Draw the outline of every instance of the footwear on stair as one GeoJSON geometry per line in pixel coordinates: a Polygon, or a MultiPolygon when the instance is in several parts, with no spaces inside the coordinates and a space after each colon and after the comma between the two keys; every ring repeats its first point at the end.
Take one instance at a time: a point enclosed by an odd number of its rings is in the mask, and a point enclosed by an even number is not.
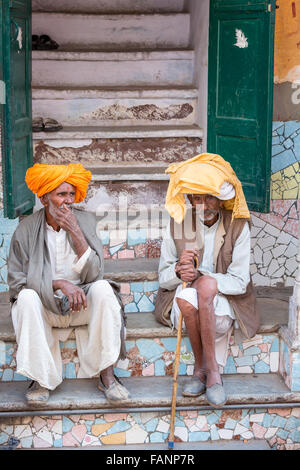
{"type": "Polygon", "coordinates": [[[218,408],[222,406],[226,403],[227,399],[224,389],[223,385],[215,383],[211,386],[206,388],[206,396],[207,400],[212,407],[218,408]]]}
{"type": "Polygon", "coordinates": [[[120,404],[124,404],[130,398],[130,394],[128,390],[124,387],[118,378],[118,377],[114,376],[115,379],[113,383],[108,387],[105,386],[102,381],[101,376],[99,378],[98,387],[105,395],[108,402],[114,406],[116,406],[120,404]]]}
{"type": "Polygon", "coordinates": [[[29,386],[26,392],[25,396],[27,400],[30,404],[42,404],[46,403],[49,397],[49,391],[47,388],[43,387],[36,381],[32,381],[29,386]]]}
{"type": "Polygon", "coordinates": [[[193,376],[186,384],[182,393],[183,396],[194,397],[196,397],[200,395],[205,392],[206,386],[197,376],[193,376]]]}

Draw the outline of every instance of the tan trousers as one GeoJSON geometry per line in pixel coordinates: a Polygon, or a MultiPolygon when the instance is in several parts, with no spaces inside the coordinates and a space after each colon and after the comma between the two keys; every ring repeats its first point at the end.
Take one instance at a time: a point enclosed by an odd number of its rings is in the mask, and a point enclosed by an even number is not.
{"type": "Polygon", "coordinates": [[[75,331],[77,348],[80,365],[78,378],[91,377],[115,363],[119,356],[121,344],[120,334],[121,326],[120,306],[110,285],[107,281],[101,280],[93,283],[87,294],[87,309],[64,316],[59,316],[45,309],[37,293],[30,289],[24,289],[19,293],[18,298],[12,308],[12,317],[18,345],[16,360],[18,373],[37,381],[41,385],[51,390],[55,389],[62,381],[62,362],[59,341],[66,341],[76,326],[75,331]]]}

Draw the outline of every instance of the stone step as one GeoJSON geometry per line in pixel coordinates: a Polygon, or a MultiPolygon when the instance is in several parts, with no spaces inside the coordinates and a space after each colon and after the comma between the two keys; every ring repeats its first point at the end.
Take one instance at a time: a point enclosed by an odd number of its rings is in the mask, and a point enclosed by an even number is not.
{"type": "MultiPolygon", "coordinates": [[[[259,404],[272,408],[280,403],[292,406],[299,406],[300,392],[290,392],[278,374],[233,374],[223,376],[223,381],[226,394],[228,398],[227,403],[221,408],[225,409],[232,405],[255,407],[259,404]]],[[[64,380],[55,390],[50,393],[50,397],[47,403],[39,406],[37,411],[39,415],[55,411],[63,411],[67,414],[72,414],[76,411],[100,413],[105,410],[116,413],[121,412],[120,408],[112,408],[105,398],[104,394],[97,389],[97,378],[85,379],[64,380]]],[[[145,409],[149,410],[165,410],[170,407],[172,395],[172,376],[165,377],[137,377],[123,378],[122,381],[131,394],[131,399],[122,406],[122,410],[145,409]]],[[[0,417],[6,413],[10,416],[17,412],[28,412],[29,415],[34,411],[26,401],[24,395],[27,385],[23,382],[8,382],[0,384],[0,417]]],[[[178,377],[177,402],[179,409],[212,409],[207,400],[205,394],[194,398],[182,396],[182,388],[189,378],[185,377],[178,377]]]]}
{"type": "MultiPolygon", "coordinates": [[[[157,322],[154,316],[151,312],[140,312],[136,313],[127,313],[127,338],[131,340],[143,338],[175,338],[177,334],[176,331],[157,322]]],[[[261,312],[261,324],[258,333],[260,335],[277,334],[282,326],[288,324],[288,303],[278,299],[263,297],[258,297],[257,301],[261,312]]],[[[1,297],[5,296],[6,302],[0,303],[0,341],[7,342],[15,342],[15,336],[11,320],[7,293],[1,293],[1,297]]],[[[234,333],[238,341],[241,341],[241,338],[237,332],[234,333]]],[[[246,344],[253,340],[245,340],[246,344]]],[[[186,332],[183,330],[183,336],[186,336],[186,332]]],[[[76,338],[72,334],[71,339],[76,338]]],[[[252,341],[257,342],[257,338],[252,341]]],[[[172,349],[175,348],[173,343],[172,349]]]]}
{"type": "MultiPolygon", "coordinates": [[[[51,394],[48,403],[40,407],[30,408],[24,400],[24,395],[27,385],[20,383],[13,383],[0,384],[0,438],[3,448],[11,442],[18,448],[54,448],[58,449],[93,448],[97,446],[124,446],[155,444],[168,444],[170,428],[170,413],[172,390],[172,377],[142,378],[136,377],[122,380],[131,393],[131,401],[121,408],[111,408],[102,393],[98,391],[96,379],[66,380],[51,394]]],[[[181,448],[186,444],[189,448],[196,443],[212,445],[219,441],[223,444],[231,442],[231,448],[238,442],[254,443],[254,439],[269,443],[270,448],[296,450],[299,446],[299,426],[300,420],[299,393],[290,393],[277,374],[262,375],[224,376],[224,385],[228,399],[227,404],[220,409],[214,409],[207,403],[205,394],[195,399],[182,397],[182,388],[187,378],[178,377],[177,402],[175,421],[175,444],[174,449],[181,448]]]]}
{"type": "Polygon", "coordinates": [[[39,116],[57,119],[65,127],[86,127],[91,126],[110,127],[117,124],[118,127],[129,126],[162,126],[190,126],[195,124],[195,111],[197,106],[198,90],[191,88],[178,88],[173,89],[167,88],[116,90],[94,89],[68,89],[32,88],[32,107],[33,117],[39,116]]]}
{"type": "Polygon", "coordinates": [[[124,127],[126,126],[110,127],[97,126],[75,127],[66,126],[58,132],[33,132],[33,141],[37,143],[41,141],[48,145],[58,149],[62,147],[78,148],[87,146],[91,143],[91,139],[149,139],[176,138],[181,137],[202,139],[203,135],[203,129],[196,125],[188,126],[164,126],[151,126],[153,127],[140,126],[124,127]]]}
{"type": "Polygon", "coordinates": [[[192,86],[193,80],[193,67],[194,51],[190,50],[128,52],[75,52],[54,50],[56,51],[32,51],[32,86],[47,87],[114,87],[175,86],[192,86]]]}
{"type": "Polygon", "coordinates": [[[59,49],[66,50],[129,50],[169,49],[185,48],[189,47],[190,23],[190,15],[186,13],[120,14],[109,15],[105,14],[94,14],[47,12],[32,12],[32,33],[38,35],[47,34],[59,44],[59,49]]]}
{"type": "Polygon", "coordinates": [[[58,2],[55,0],[32,0],[32,12],[39,12],[43,11],[48,12],[58,12],[81,13],[107,14],[114,13],[133,13],[182,12],[184,9],[184,0],[123,0],[119,1],[103,0],[71,0],[61,0],[58,2]]]}
{"type": "MultiPolygon", "coordinates": [[[[176,331],[157,322],[152,313],[145,313],[142,309],[150,305],[151,291],[158,287],[152,282],[144,282],[128,284],[129,294],[124,289],[124,283],[121,287],[121,294],[127,314],[127,333],[126,340],[127,358],[115,364],[115,372],[119,377],[140,376],[166,376],[172,374],[176,347],[176,331]],[[131,307],[135,304],[135,310],[131,307]]],[[[230,347],[227,362],[224,368],[220,368],[221,373],[264,373],[277,372],[284,369],[285,354],[284,345],[280,337],[281,327],[288,323],[288,303],[282,298],[276,299],[272,293],[258,290],[257,295],[264,295],[258,298],[258,306],[261,312],[261,324],[258,334],[250,340],[243,339],[239,330],[235,330],[230,342],[230,347]]],[[[23,381],[27,378],[16,373],[16,367],[15,358],[17,347],[9,310],[7,294],[1,294],[0,313],[0,376],[0,381],[23,381]]],[[[79,364],[74,331],[66,342],[60,344],[63,363],[63,378],[76,378],[79,370],[79,364]]],[[[193,371],[194,358],[189,340],[184,329],[181,345],[180,365],[179,370],[179,375],[191,375],[193,371]]]]}

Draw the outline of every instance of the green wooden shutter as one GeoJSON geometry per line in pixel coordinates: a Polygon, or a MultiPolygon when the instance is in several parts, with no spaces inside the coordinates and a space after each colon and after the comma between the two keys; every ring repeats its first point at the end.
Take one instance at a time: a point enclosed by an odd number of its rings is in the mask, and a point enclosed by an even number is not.
{"type": "Polygon", "coordinates": [[[27,168],[33,164],[32,137],[32,113],[31,90],[31,0],[4,0],[2,4],[1,26],[2,52],[2,79],[5,83],[6,91],[6,104],[2,105],[3,125],[2,133],[4,200],[4,216],[14,218],[31,210],[34,204],[34,197],[24,181],[27,168]]]}
{"type": "Polygon", "coordinates": [[[209,42],[208,97],[208,127],[207,152],[220,154],[225,160],[229,161],[242,183],[246,199],[251,210],[265,212],[269,210],[271,166],[271,147],[273,96],[273,80],[275,0],[266,1],[258,0],[211,0],[209,42]]]}

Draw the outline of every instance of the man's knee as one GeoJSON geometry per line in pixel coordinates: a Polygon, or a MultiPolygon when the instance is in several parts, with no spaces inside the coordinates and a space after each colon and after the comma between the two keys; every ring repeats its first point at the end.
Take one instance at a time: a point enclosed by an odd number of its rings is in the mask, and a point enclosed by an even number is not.
{"type": "Polygon", "coordinates": [[[176,298],[177,304],[184,317],[185,318],[197,315],[198,313],[198,309],[194,307],[191,303],[184,299],[180,298],[176,298]]]}
{"type": "Polygon", "coordinates": [[[110,302],[112,307],[113,307],[114,303],[118,304],[118,302],[112,287],[108,281],[106,280],[98,280],[93,283],[90,288],[88,292],[88,298],[89,298],[93,301],[100,302],[104,301],[108,301],[110,302]]]}
{"type": "Polygon", "coordinates": [[[112,292],[112,288],[108,281],[103,279],[101,280],[99,280],[92,283],[89,290],[89,293],[93,295],[105,295],[112,292]]]}
{"type": "Polygon", "coordinates": [[[19,306],[20,305],[23,307],[28,304],[30,305],[31,302],[37,302],[41,303],[40,297],[39,296],[35,290],[31,289],[24,288],[19,292],[17,300],[19,306]]]}
{"type": "Polygon", "coordinates": [[[218,292],[218,288],[216,279],[207,275],[208,276],[202,276],[193,283],[193,287],[196,288],[197,292],[198,298],[200,298],[202,302],[211,302],[217,293],[218,292]]]}

